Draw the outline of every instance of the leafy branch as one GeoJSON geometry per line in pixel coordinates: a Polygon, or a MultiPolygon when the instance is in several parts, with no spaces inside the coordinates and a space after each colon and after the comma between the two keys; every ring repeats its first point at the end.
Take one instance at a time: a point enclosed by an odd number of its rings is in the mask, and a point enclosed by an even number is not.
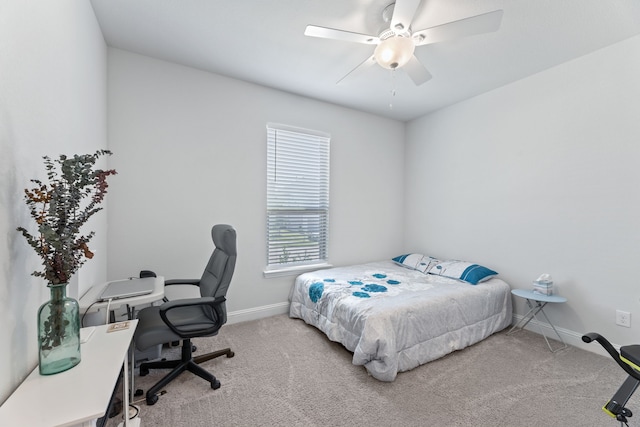
{"type": "Polygon", "coordinates": [[[34,271],[32,275],[43,278],[50,284],[68,283],[71,277],[93,254],[87,245],[95,233],[81,234],[81,227],[96,213],[103,209],[100,205],[108,191],[107,176],[116,174],[115,170],[93,169],[100,156],[113,154],[107,150],[98,150],[94,154],[78,155],[71,157],[60,155],[58,159],[53,160],[47,156],[43,157],[48,180],[48,184],[36,179],[30,180],[36,187],[25,190],[25,202],[29,208],[30,214],[37,224],[38,233],[30,234],[24,226],[17,228],[40,257],[44,268],[40,271],[34,271]]]}

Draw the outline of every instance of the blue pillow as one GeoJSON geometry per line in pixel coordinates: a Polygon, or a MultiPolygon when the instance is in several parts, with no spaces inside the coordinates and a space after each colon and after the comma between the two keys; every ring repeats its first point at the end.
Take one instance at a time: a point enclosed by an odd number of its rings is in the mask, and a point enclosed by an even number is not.
{"type": "Polygon", "coordinates": [[[463,261],[455,260],[448,260],[439,262],[431,268],[429,269],[428,273],[445,277],[461,280],[474,285],[498,275],[498,273],[490,269],[480,265],[463,261]]]}

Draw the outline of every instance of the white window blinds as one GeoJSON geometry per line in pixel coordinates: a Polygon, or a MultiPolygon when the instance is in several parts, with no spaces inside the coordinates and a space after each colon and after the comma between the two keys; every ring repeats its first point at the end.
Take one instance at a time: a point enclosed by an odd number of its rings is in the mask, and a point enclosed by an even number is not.
{"type": "Polygon", "coordinates": [[[273,124],[267,124],[267,269],[277,269],[326,262],[328,257],[329,172],[329,156],[330,136],[323,133],[273,124]]]}

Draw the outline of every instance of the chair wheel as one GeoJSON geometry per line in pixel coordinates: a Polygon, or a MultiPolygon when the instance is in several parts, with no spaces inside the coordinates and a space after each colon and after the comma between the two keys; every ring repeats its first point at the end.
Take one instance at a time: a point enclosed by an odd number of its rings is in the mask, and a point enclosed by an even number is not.
{"type": "Polygon", "coordinates": [[[235,353],[233,351],[229,351],[231,352],[227,353],[227,358],[230,358],[235,356],[235,353]]]}
{"type": "Polygon", "coordinates": [[[197,347],[194,345],[192,345],[191,350],[193,352],[197,351],[197,347]]]}
{"type": "Polygon", "coordinates": [[[158,400],[158,396],[154,394],[155,395],[148,396],[146,397],[146,401],[147,405],[154,405],[158,400]]]}
{"type": "Polygon", "coordinates": [[[212,381],[211,384],[211,388],[215,390],[219,388],[220,388],[221,384],[219,380],[215,379],[217,380],[212,381]]]}
{"type": "Polygon", "coordinates": [[[136,389],[135,394],[134,392],[134,396],[138,397],[143,395],[144,393],[142,389],[136,389]]]}
{"type": "Polygon", "coordinates": [[[149,368],[141,366],[140,369],[139,375],[141,376],[145,376],[149,374],[149,368]]]}

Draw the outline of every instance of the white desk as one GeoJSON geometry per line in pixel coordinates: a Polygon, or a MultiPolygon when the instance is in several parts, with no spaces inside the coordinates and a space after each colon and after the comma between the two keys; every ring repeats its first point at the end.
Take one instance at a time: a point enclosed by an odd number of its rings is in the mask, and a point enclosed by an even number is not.
{"type": "Polygon", "coordinates": [[[164,297],[164,276],[159,276],[155,278],[154,291],[150,294],[139,296],[112,300],[110,305],[106,302],[96,302],[104,289],[107,286],[108,282],[94,286],[87,291],[79,300],[79,308],[81,317],[86,313],[95,312],[105,308],[109,305],[109,310],[115,310],[119,308],[123,305],[127,305],[133,307],[151,303],[160,300],[164,297]]]}
{"type": "MultiPolygon", "coordinates": [[[[79,301],[79,309],[81,318],[87,313],[95,312],[108,307],[111,312],[120,308],[122,305],[127,305],[128,319],[135,319],[134,307],[148,304],[164,299],[165,281],[164,276],[157,276],[155,279],[153,292],[149,294],[138,296],[112,300],[110,304],[107,302],[96,302],[109,282],[95,285],[82,296],[79,301]]],[[[135,353],[132,349],[130,356],[129,365],[129,376],[131,379],[131,388],[129,398],[133,399],[134,387],[134,375],[135,353]]],[[[122,279],[125,281],[130,279],[122,279]]]]}
{"type": "MultiPolygon", "coordinates": [[[[122,367],[123,363],[127,364],[127,352],[138,321],[132,320],[128,329],[111,332],[107,332],[108,325],[97,326],[89,340],[81,345],[81,362],[73,368],[58,374],[41,376],[37,367],[0,407],[0,425],[5,426],[51,427],[66,426],[91,426],[94,420],[104,416],[122,367]]],[[[128,381],[125,374],[125,388],[128,381]]]]}

